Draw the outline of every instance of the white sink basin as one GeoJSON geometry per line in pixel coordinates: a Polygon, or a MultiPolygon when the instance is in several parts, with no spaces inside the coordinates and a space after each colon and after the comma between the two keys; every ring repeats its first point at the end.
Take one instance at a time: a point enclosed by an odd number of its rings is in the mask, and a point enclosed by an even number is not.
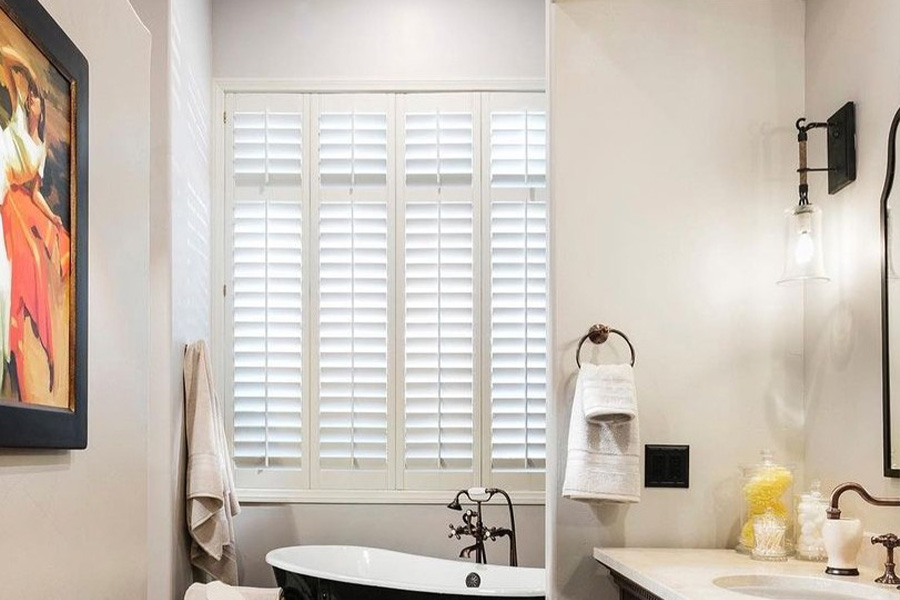
{"type": "Polygon", "coordinates": [[[713,582],[717,587],[741,594],[758,598],[781,600],[900,600],[900,593],[892,586],[877,587],[833,579],[780,575],[737,575],[717,578],[713,582]]]}

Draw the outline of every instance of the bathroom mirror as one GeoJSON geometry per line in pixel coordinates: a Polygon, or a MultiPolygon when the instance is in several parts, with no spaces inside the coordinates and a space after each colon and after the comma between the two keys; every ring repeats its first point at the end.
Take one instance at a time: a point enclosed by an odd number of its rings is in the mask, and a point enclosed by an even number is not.
{"type": "Polygon", "coordinates": [[[882,193],[880,210],[882,245],[882,350],[883,372],[883,404],[884,476],[889,477],[900,478],[900,275],[897,270],[898,244],[898,234],[894,231],[896,224],[892,216],[892,206],[897,200],[892,199],[891,188],[893,184],[895,163],[895,138],[900,114],[899,110],[894,118],[889,135],[890,144],[885,185],[882,193]]]}

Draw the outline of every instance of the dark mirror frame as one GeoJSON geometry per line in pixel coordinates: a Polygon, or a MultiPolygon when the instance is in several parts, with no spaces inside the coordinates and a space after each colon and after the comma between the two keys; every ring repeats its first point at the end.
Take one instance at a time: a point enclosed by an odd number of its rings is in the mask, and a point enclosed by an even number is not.
{"type": "Polygon", "coordinates": [[[74,274],[70,318],[73,322],[73,346],[70,356],[71,394],[74,394],[74,410],[66,410],[16,406],[8,404],[0,405],[0,448],[84,449],[87,445],[88,373],[88,116],[88,61],[38,0],[0,0],[0,11],[6,14],[69,82],[72,96],[72,158],[75,162],[72,176],[74,180],[71,213],[71,254],[74,274]]]}
{"type": "Polygon", "coordinates": [[[900,469],[893,466],[892,456],[891,405],[889,323],[889,302],[888,275],[891,238],[888,234],[890,225],[889,220],[889,201],[894,181],[896,162],[896,139],[898,127],[900,123],[900,108],[893,117],[888,138],[886,174],[880,202],[880,222],[882,253],[881,270],[882,338],[883,408],[883,471],[885,477],[900,478],[900,469]]]}

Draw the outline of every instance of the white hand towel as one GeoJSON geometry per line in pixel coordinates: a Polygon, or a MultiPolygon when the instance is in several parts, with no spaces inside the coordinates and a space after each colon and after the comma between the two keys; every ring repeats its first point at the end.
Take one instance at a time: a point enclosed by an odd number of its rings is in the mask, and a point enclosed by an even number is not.
{"type": "Polygon", "coordinates": [[[626,365],[627,370],[620,365],[604,366],[584,364],[579,371],[573,402],[568,439],[568,452],[563,497],[582,501],[639,502],[641,485],[639,452],[640,448],[638,414],[631,367],[626,365]],[[591,410],[594,417],[589,420],[585,410],[591,410]]]}
{"type": "Polygon", "coordinates": [[[226,442],[221,408],[215,391],[206,344],[201,340],[187,347],[184,360],[185,408],[185,423],[187,440],[186,507],[187,524],[191,538],[191,563],[214,578],[229,584],[238,584],[237,561],[232,517],[240,512],[234,489],[232,469],[226,442]]]}
{"type": "Polygon", "coordinates": [[[578,380],[582,385],[582,398],[585,417],[589,422],[612,422],[629,421],[637,417],[637,407],[633,369],[629,364],[607,365],[598,365],[587,363],[581,367],[578,380]]]}
{"type": "Polygon", "coordinates": [[[187,591],[184,600],[279,600],[283,597],[280,588],[265,589],[261,588],[232,587],[219,582],[215,582],[208,584],[194,583],[187,591]]]}

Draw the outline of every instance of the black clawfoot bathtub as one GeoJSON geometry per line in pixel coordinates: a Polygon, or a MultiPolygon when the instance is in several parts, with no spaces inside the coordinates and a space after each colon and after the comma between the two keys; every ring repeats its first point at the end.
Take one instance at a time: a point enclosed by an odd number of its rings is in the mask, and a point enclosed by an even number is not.
{"type": "Polygon", "coordinates": [[[545,597],[545,569],[486,565],[414,555],[380,549],[348,546],[296,546],[274,550],[268,553],[266,560],[274,569],[278,585],[284,589],[284,600],[467,600],[474,596],[500,597],[510,600],[540,599],[545,597]]]}

